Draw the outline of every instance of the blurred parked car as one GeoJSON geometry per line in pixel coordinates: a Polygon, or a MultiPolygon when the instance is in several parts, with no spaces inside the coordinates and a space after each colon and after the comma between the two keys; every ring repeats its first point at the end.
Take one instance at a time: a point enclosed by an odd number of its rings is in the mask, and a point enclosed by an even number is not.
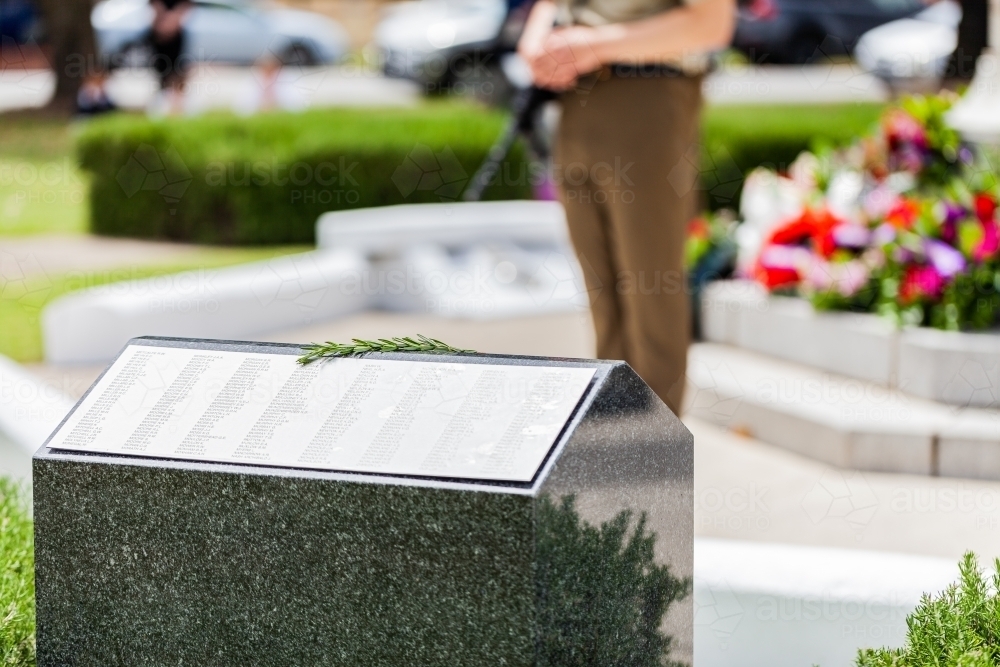
{"type": "Polygon", "coordinates": [[[507,84],[501,70],[499,53],[504,49],[502,35],[508,7],[504,0],[409,0],[387,7],[384,18],[376,28],[374,42],[379,52],[385,75],[415,80],[430,92],[446,90],[481,97],[489,97],[507,84]]]}
{"type": "MultiPolygon", "coordinates": [[[[193,9],[185,22],[186,39],[185,54],[193,60],[246,65],[253,64],[263,55],[270,53],[285,62],[307,65],[334,63],[341,58],[347,50],[348,39],[346,33],[336,22],[316,13],[287,9],[264,2],[251,0],[195,0],[193,9]]],[[[101,54],[111,59],[112,65],[143,66],[149,62],[149,52],[145,38],[153,19],[153,10],[147,0],[104,0],[96,5],[91,16],[101,54]]]]}
{"type": "Polygon", "coordinates": [[[22,44],[32,40],[38,40],[40,36],[40,23],[38,13],[33,3],[29,0],[0,0],[0,39],[5,38],[12,39],[15,43],[22,44]]]}
{"type": "Polygon", "coordinates": [[[855,53],[855,57],[859,65],[887,82],[892,88],[908,90],[932,89],[938,87],[951,55],[955,51],[958,41],[958,27],[962,17],[962,6],[954,0],[941,0],[911,18],[897,20],[878,27],[868,32],[859,40],[855,53]]]}
{"type": "Polygon", "coordinates": [[[876,27],[891,21],[912,16],[924,9],[926,5],[922,0],[749,0],[739,3],[739,14],[733,46],[746,54],[753,63],[797,64],[809,63],[824,57],[853,54],[854,48],[861,36],[876,27]]]}

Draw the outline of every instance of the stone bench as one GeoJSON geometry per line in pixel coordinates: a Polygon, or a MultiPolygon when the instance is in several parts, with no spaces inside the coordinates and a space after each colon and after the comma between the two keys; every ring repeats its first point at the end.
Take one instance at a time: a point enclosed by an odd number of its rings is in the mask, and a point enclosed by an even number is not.
{"type": "Polygon", "coordinates": [[[143,335],[194,336],[228,339],[241,338],[331,319],[362,310],[370,304],[360,286],[368,266],[358,253],[348,250],[310,252],[220,269],[207,269],[99,286],[68,294],[47,305],[42,314],[42,323],[45,357],[49,363],[82,363],[107,361],[113,358],[130,338],[143,335]]]}
{"type": "Polygon", "coordinates": [[[581,271],[570,243],[563,208],[557,201],[498,201],[400,205],[324,213],[317,223],[317,241],[320,248],[352,249],[366,257],[373,267],[364,289],[372,296],[372,306],[394,311],[431,313],[438,316],[489,319],[586,310],[589,305],[581,271]]]}

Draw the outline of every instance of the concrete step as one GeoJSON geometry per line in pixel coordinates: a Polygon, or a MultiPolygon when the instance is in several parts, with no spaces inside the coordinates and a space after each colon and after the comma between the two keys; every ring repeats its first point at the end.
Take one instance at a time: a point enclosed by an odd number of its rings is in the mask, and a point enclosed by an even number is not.
{"type": "Polygon", "coordinates": [[[1000,411],[980,408],[962,408],[919,398],[876,383],[821,370],[715,342],[694,345],[689,356],[686,414],[746,433],[760,440],[839,467],[863,470],[1000,480],[1000,411]]]}

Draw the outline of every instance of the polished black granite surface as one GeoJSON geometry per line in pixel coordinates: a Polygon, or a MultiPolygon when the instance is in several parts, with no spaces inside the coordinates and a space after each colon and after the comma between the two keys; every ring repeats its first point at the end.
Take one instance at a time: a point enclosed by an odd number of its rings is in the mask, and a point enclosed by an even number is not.
{"type": "MultiPolygon", "coordinates": [[[[693,437],[627,365],[621,362],[482,355],[443,356],[394,353],[381,358],[467,363],[532,364],[596,368],[594,380],[536,478],[529,484],[438,480],[129,457],[40,449],[34,461],[38,662],[40,666],[181,665],[215,666],[530,665],[657,666],[666,659],[690,661],[692,606],[686,591],[693,564],[693,437]]],[[[297,346],[144,338],[143,344],[297,354],[297,346]]]]}

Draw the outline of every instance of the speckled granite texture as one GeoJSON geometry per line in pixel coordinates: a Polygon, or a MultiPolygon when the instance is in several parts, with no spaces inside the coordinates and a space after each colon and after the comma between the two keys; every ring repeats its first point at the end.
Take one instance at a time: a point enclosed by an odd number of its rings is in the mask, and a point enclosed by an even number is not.
{"type": "MultiPolygon", "coordinates": [[[[595,379],[535,480],[531,484],[476,483],[135,458],[40,449],[34,460],[38,665],[96,667],[152,665],[306,667],[495,666],[656,667],[666,659],[691,661],[691,596],[681,599],[693,565],[693,455],[691,435],[625,363],[478,355],[455,357],[434,355],[434,361],[587,366],[597,368],[595,379]]],[[[297,354],[298,347],[146,338],[145,344],[297,354]]],[[[420,359],[421,355],[393,354],[385,358],[420,359]]]]}

